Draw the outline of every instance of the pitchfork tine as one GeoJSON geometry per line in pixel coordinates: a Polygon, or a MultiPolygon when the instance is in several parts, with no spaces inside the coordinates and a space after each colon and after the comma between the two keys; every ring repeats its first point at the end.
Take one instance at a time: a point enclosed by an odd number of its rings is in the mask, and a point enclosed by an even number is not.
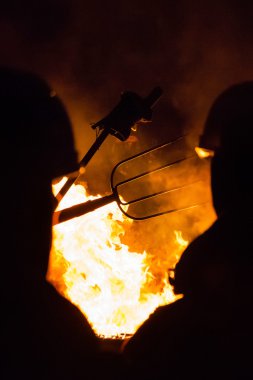
{"type": "Polygon", "coordinates": [[[179,141],[186,137],[186,135],[183,135],[181,136],[175,140],[170,141],[159,145],[155,147],[148,149],[142,152],[121,161],[115,166],[112,172],[112,175],[118,167],[127,162],[129,162],[137,158],[145,155],[151,152],[154,152],[158,150],[158,149],[162,149],[164,147],[175,144],[179,141]]]}
{"type": "MultiPolygon", "coordinates": [[[[187,187],[194,185],[196,183],[202,181],[200,180],[196,181],[195,181],[189,184],[184,185],[173,188],[168,190],[164,190],[148,195],[126,202],[119,200],[119,203],[124,206],[125,206],[143,201],[144,200],[150,199],[158,196],[161,195],[170,193],[174,191],[180,190],[187,187]]],[[[115,189],[117,187],[116,185],[115,189]]]]}
{"type": "Polygon", "coordinates": [[[208,202],[202,202],[200,203],[182,208],[176,208],[169,210],[152,214],[150,214],[146,216],[140,217],[136,217],[127,213],[126,211],[122,209],[121,205],[119,205],[120,210],[128,217],[131,219],[136,220],[144,220],[163,215],[177,212],[182,211],[189,210],[194,208],[199,207],[207,203],[208,202]]]}
{"type": "MultiPolygon", "coordinates": [[[[173,166],[182,162],[195,156],[194,155],[181,159],[177,160],[169,164],[166,164],[158,167],[158,168],[147,171],[123,181],[119,182],[114,188],[116,188],[124,184],[132,182],[136,180],[144,177],[152,173],[155,173],[160,171],[166,168],[173,166]]],[[[118,164],[118,167],[122,165],[120,164],[122,163],[118,164]]]]}

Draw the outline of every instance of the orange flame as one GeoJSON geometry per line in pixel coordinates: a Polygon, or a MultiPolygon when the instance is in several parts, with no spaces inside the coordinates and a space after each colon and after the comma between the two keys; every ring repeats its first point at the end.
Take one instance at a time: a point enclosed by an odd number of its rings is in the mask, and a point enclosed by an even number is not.
{"type": "Polygon", "coordinates": [[[207,149],[199,147],[195,147],[195,152],[197,153],[198,157],[202,159],[205,158],[209,158],[214,156],[214,151],[210,149],[207,149]]]}
{"type": "MultiPolygon", "coordinates": [[[[170,303],[175,300],[175,296],[166,276],[155,279],[156,273],[152,266],[152,261],[146,252],[132,252],[129,247],[121,242],[126,227],[133,222],[121,213],[116,203],[112,203],[97,210],[54,227],[53,232],[54,239],[51,252],[47,278],[56,288],[62,294],[73,303],[78,306],[89,321],[95,332],[98,336],[106,338],[121,337],[134,334],[137,329],[158,306],[170,303]],[[152,287],[154,281],[156,286],[152,287]]],[[[88,196],[84,187],[80,185],[74,185],[60,203],[59,210],[97,197],[88,196]]],[[[178,244],[178,250],[175,254],[175,264],[187,243],[182,237],[180,231],[175,231],[178,244]]],[[[64,180],[54,186],[55,194],[62,186],[64,180]]]]}

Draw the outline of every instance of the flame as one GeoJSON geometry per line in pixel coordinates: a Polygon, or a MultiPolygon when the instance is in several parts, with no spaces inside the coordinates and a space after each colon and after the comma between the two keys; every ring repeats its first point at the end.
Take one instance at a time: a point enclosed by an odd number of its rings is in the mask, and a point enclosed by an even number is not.
{"type": "MultiPolygon", "coordinates": [[[[173,302],[176,298],[164,270],[162,275],[157,275],[159,265],[157,257],[151,257],[146,251],[140,252],[134,252],[126,245],[121,242],[127,228],[133,221],[124,216],[115,202],[82,216],[53,227],[53,242],[50,257],[47,278],[56,288],[62,294],[74,304],[78,306],[88,320],[97,335],[104,338],[125,337],[133,334],[138,328],[158,306],[173,302]]],[[[74,185],[60,203],[58,210],[75,204],[99,197],[88,196],[85,187],[81,185],[74,185]]],[[[175,257],[175,265],[187,243],[183,238],[180,231],[175,231],[178,247],[175,257]]],[[[53,187],[54,194],[62,187],[66,178],[53,187]]]]}
{"type": "Polygon", "coordinates": [[[188,241],[184,239],[182,235],[182,231],[175,230],[174,232],[175,234],[176,240],[181,247],[186,248],[188,244],[188,241]]]}
{"type": "Polygon", "coordinates": [[[213,150],[199,147],[195,147],[195,151],[200,159],[213,157],[214,156],[214,152],[213,150]]]}

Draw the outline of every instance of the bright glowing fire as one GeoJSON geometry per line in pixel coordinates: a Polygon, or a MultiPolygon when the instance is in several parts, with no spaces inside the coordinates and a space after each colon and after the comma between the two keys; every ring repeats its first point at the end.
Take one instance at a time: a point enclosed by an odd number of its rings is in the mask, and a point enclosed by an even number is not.
{"type": "MultiPolygon", "coordinates": [[[[132,252],[129,247],[121,242],[126,227],[133,222],[122,214],[115,202],[95,211],[56,226],[53,231],[54,236],[48,272],[48,279],[57,289],[61,293],[72,302],[79,307],[90,323],[97,335],[105,338],[122,337],[133,334],[144,320],[159,306],[176,300],[168,281],[166,273],[153,281],[156,274],[152,267],[152,261],[146,252],[132,252]],[[155,287],[151,286],[155,282],[155,287]]],[[[74,185],[60,203],[60,209],[95,198],[87,195],[85,188],[80,185],[74,185]]],[[[173,253],[175,265],[188,242],[184,240],[180,231],[175,231],[175,238],[178,243],[177,251],[173,253]]],[[[55,194],[60,189],[65,179],[53,187],[55,194]]]]}
{"type": "Polygon", "coordinates": [[[214,156],[214,151],[212,150],[199,147],[195,147],[195,152],[197,153],[198,157],[202,159],[203,158],[209,158],[214,156]]]}

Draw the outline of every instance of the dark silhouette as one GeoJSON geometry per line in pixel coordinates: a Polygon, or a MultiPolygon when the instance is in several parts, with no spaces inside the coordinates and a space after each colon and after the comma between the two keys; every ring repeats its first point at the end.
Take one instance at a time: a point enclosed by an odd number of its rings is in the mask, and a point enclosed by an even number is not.
{"type": "Polygon", "coordinates": [[[175,293],[185,295],[174,303],[157,309],[124,347],[124,356],[136,374],[146,379],[156,378],[233,379],[253,379],[252,359],[253,318],[253,282],[253,243],[252,236],[253,228],[252,167],[253,163],[251,130],[253,125],[253,82],[245,82],[233,86],[224,91],[215,101],[210,110],[199,145],[213,153],[211,165],[211,182],[214,206],[217,213],[217,219],[211,227],[188,246],[175,268],[173,283],[175,293]]]}
{"type": "Polygon", "coordinates": [[[91,379],[96,377],[98,340],[87,321],[79,310],[67,300],[59,295],[53,287],[45,279],[51,243],[51,220],[56,203],[51,190],[52,179],[78,169],[77,156],[74,145],[70,122],[62,102],[45,82],[33,74],[8,68],[0,68],[1,143],[2,234],[1,243],[1,379],[77,379],[91,379]]]}

